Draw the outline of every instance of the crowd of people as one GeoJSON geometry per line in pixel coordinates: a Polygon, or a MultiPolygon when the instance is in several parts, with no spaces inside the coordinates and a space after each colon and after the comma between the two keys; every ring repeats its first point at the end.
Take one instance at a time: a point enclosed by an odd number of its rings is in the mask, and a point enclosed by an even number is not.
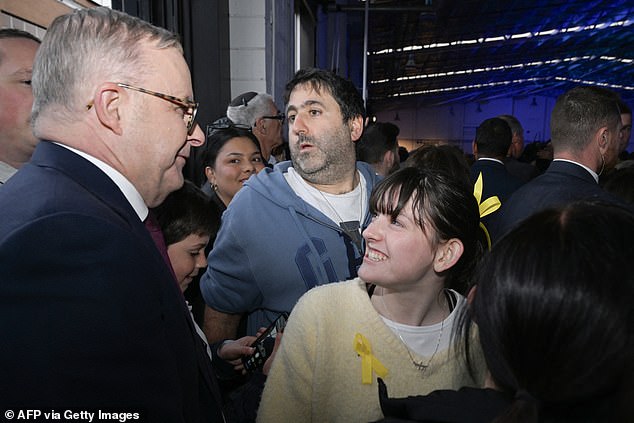
{"type": "Polygon", "coordinates": [[[551,114],[552,157],[528,160],[521,123],[511,114],[481,121],[473,141],[474,162],[470,163],[462,151],[449,145],[423,146],[404,155],[398,144],[399,127],[391,123],[367,123],[363,101],[354,84],[326,69],[299,69],[287,84],[282,113],[268,93],[246,92],[231,101],[223,117],[200,129],[190,74],[177,35],[121,12],[101,7],[81,10],[55,18],[42,41],[23,31],[0,29],[0,114],[9,116],[0,126],[0,335],[4,344],[0,355],[0,410],[107,410],[154,422],[374,422],[626,422],[634,417],[634,308],[634,273],[630,270],[634,257],[634,167],[625,150],[631,133],[632,111],[612,90],[590,86],[575,87],[558,97],[551,114]],[[182,176],[193,147],[203,149],[200,187],[182,176]],[[282,141],[286,121],[288,142],[282,141]]]}

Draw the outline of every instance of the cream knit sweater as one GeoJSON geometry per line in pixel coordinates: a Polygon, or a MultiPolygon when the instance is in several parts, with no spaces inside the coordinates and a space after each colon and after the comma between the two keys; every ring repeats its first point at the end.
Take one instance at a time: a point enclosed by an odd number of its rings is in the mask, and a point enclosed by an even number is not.
{"type": "MultiPolygon", "coordinates": [[[[358,279],[317,287],[305,294],[293,309],[280,346],[267,380],[258,412],[257,422],[369,422],[382,418],[378,395],[377,374],[373,372],[370,384],[362,384],[361,358],[354,349],[355,334],[359,333],[369,341],[373,355],[387,368],[388,374],[383,377],[391,397],[425,394],[436,389],[457,389],[463,386],[483,386],[485,369],[484,360],[479,350],[474,361],[477,367],[477,381],[471,378],[454,348],[438,352],[424,374],[412,364],[405,345],[384,323],[372,305],[363,281],[358,279]]],[[[417,361],[427,362],[429,357],[414,356],[417,361]]]]}

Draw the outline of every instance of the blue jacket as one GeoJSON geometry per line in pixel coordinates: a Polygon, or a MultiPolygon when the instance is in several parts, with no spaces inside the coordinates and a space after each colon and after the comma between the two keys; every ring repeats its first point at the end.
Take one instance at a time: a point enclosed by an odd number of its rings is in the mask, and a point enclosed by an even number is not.
{"type": "MultiPolygon", "coordinates": [[[[254,334],[259,327],[266,326],[282,311],[290,312],[301,295],[314,286],[355,278],[364,255],[336,223],[298,197],[285,180],[284,174],[292,162],[283,162],[276,165],[274,170],[266,169],[248,180],[232,201],[223,215],[221,228],[208,258],[208,268],[201,280],[201,290],[206,303],[215,310],[227,313],[250,313],[247,334],[254,334]]],[[[357,167],[366,180],[368,198],[379,178],[367,164],[358,162],[357,167]]],[[[363,229],[369,224],[370,217],[368,213],[364,216],[363,229]]]]}

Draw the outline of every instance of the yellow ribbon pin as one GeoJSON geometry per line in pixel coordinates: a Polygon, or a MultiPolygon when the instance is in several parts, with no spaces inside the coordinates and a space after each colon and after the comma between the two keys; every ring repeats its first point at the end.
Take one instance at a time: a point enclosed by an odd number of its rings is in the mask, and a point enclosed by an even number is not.
{"type": "Polygon", "coordinates": [[[382,363],[372,354],[370,342],[361,334],[357,333],[354,340],[354,350],[361,356],[362,362],[362,384],[372,384],[372,371],[376,372],[377,375],[383,378],[387,375],[388,371],[382,363]]]}
{"type": "MultiPolygon", "coordinates": [[[[479,208],[480,219],[498,210],[501,206],[501,202],[497,196],[488,197],[485,201],[481,202],[483,188],[482,173],[480,172],[476,182],[474,186],[474,195],[477,201],[479,208]]],[[[488,231],[482,222],[480,222],[480,226],[483,230],[486,237],[489,250],[491,249],[491,241],[490,236],[488,231]]]]}

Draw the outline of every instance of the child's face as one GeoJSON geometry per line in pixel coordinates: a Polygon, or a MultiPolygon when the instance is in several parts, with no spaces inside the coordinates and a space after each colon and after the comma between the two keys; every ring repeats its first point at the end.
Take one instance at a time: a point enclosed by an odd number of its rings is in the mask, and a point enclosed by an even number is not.
{"type": "Polygon", "coordinates": [[[394,221],[389,214],[378,214],[373,217],[372,221],[363,233],[366,244],[366,252],[358,274],[366,282],[375,284],[379,286],[392,287],[417,284],[429,275],[434,273],[433,265],[435,252],[430,239],[433,229],[427,226],[427,236],[414,219],[411,200],[409,200],[403,208],[398,217],[394,221]]]}
{"type": "Polygon", "coordinates": [[[191,234],[180,241],[167,246],[167,252],[181,290],[184,291],[201,269],[205,268],[207,264],[204,250],[209,240],[209,236],[205,235],[191,234]]]}

